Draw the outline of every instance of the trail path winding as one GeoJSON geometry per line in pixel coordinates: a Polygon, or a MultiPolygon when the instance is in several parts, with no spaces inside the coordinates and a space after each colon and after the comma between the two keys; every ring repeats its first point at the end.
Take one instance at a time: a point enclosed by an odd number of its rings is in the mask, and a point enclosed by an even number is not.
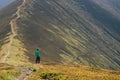
{"type": "MultiPolygon", "coordinates": [[[[31,67],[17,67],[17,69],[21,71],[21,74],[18,78],[18,80],[26,80],[29,75],[32,74],[33,70],[33,68],[31,67]]],[[[32,64],[35,69],[39,69],[44,68],[42,64],[32,64]]]]}
{"type": "Polygon", "coordinates": [[[18,78],[18,80],[25,80],[27,77],[28,76],[33,72],[33,69],[32,68],[22,67],[17,67],[21,72],[21,74],[18,78]]]}
{"type": "Polygon", "coordinates": [[[15,18],[10,21],[11,29],[11,35],[9,37],[9,43],[7,49],[7,53],[6,51],[5,57],[4,55],[1,61],[0,60],[1,63],[5,63],[11,52],[11,49],[14,37],[17,35],[17,22],[16,24],[17,20],[21,17],[20,11],[21,13],[21,8],[25,5],[26,1],[27,0],[23,0],[23,2],[17,9],[16,13],[13,15],[16,15],[16,18],[15,18]]]}
{"type": "MultiPolygon", "coordinates": [[[[7,47],[7,51],[5,55],[5,57],[4,55],[0,62],[1,63],[5,63],[11,52],[11,48],[12,48],[13,41],[17,34],[17,21],[21,16],[21,10],[25,4],[26,2],[26,0],[23,0],[23,2],[17,9],[16,13],[12,15],[16,15],[16,17],[10,21],[11,29],[11,35],[9,37],[9,42],[7,47]]],[[[17,69],[21,71],[21,75],[19,76],[17,80],[25,80],[26,77],[32,73],[32,68],[22,67],[16,67],[17,69]]]]}

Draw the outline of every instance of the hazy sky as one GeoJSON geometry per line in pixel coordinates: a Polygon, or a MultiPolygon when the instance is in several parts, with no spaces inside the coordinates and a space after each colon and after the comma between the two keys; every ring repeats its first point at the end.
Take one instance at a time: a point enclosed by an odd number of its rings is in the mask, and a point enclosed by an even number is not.
{"type": "Polygon", "coordinates": [[[15,0],[0,0],[0,8],[4,7],[13,1],[15,0]]]}

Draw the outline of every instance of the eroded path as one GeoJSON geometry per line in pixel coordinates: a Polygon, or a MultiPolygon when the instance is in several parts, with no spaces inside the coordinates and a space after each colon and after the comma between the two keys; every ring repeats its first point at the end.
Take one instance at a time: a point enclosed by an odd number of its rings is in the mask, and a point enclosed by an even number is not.
{"type": "Polygon", "coordinates": [[[9,38],[9,42],[7,48],[6,53],[2,58],[0,62],[3,63],[5,63],[11,52],[11,48],[13,43],[13,40],[17,34],[17,21],[21,16],[21,10],[24,5],[25,5],[26,1],[27,0],[23,0],[23,2],[17,9],[16,13],[12,15],[17,15],[15,18],[10,21],[11,28],[11,32],[9,38]]]}
{"type": "Polygon", "coordinates": [[[38,70],[42,68],[44,68],[42,64],[32,64],[32,67],[17,67],[17,69],[21,71],[21,74],[18,78],[18,80],[26,80],[29,75],[30,77],[31,73],[32,75],[33,69],[37,69],[38,70]]]}
{"type": "Polygon", "coordinates": [[[21,74],[18,78],[18,80],[25,80],[27,77],[28,76],[33,72],[33,69],[32,68],[22,67],[17,67],[21,72],[21,74]]]}
{"type": "MultiPolygon", "coordinates": [[[[16,13],[12,15],[15,15],[16,17],[10,21],[11,28],[11,32],[9,38],[9,42],[7,48],[6,53],[1,60],[0,63],[6,63],[7,58],[8,58],[11,53],[11,49],[12,47],[13,41],[17,34],[17,20],[23,15],[21,13],[22,9],[26,2],[26,0],[23,0],[23,2],[17,9],[16,13]]],[[[19,76],[17,80],[23,80],[32,73],[32,68],[24,67],[16,67],[17,69],[21,71],[21,75],[19,76]]]]}

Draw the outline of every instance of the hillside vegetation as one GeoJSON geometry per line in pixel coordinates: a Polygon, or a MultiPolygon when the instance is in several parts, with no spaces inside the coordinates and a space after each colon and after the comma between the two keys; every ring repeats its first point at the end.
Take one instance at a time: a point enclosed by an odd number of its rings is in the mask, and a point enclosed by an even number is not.
{"type": "Polygon", "coordinates": [[[26,65],[19,67],[21,66],[16,66],[16,67],[11,65],[5,64],[0,64],[0,80],[120,80],[120,71],[107,70],[95,67],[91,67],[78,65],[67,65],[63,64],[49,63],[43,63],[41,64],[32,64],[28,66],[28,65],[24,66],[26,65]],[[32,73],[30,74],[25,74],[26,72],[26,70],[24,71],[20,71],[20,68],[23,69],[27,68],[28,67],[28,69],[32,68],[32,73]],[[21,79],[20,77],[21,75],[21,79]]]}
{"type": "Polygon", "coordinates": [[[17,70],[14,66],[6,64],[0,64],[0,80],[16,80],[19,75],[21,74],[19,70],[17,70]]]}
{"type": "Polygon", "coordinates": [[[42,65],[35,65],[39,67],[39,69],[34,69],[33,72],[26,80],[120,80],[120,71],[114,71],[106,70],[94,67],[90,67],[77,65],[76,66],[70,65],[65,65],[57,64],[59,65],[53,64],[54,65],[49,64],[46,64],[42,65]]]}
{"type": "Polygon", "coordinates": [[[120,80],[120,15],[120,11],[119,0],[62,0],[16,0],[6,7],[0,10],[0,80],[120,80]],[[35,52],[36,48],[39,48],[41,53],[41,64],[35,64],[35,52]]]}
{"type": "Polygon", "coordinates": [[[41,53],[41,61],[44,62],[52,62],[64,64],[79,65],[77,64],[100,68],[116,70],[120,70],[120,32],[119,34],[120,29],[120,27],[119,29],[120,23],[119,14],[116,15],[114,14],[119,13],[120,6],[116,3],[120,2],[117,0],[110,0],[110,2],[107,1],[109,0],[103,1],[97,0],[99,1],[91,0],[17,0],[1,10],[0,11],[0,62],[18,66],[26,64],[33,64],[35,59],[34,52],[38,47],[40,49],[41,53]],[[111,9],[109,6],[112,4],[111,9]],[[115,8],[118,11],[114,11],[115,8]],[[111,13],[112,11],[113,9],[113,13],[111,13]],[[106,4],[107,6],[104,5],[106,4]]]}
{"type": "MultiPolygon", "coordinates": [[[[93,66],[110,69],[114,69],[119,70],[120,68],[120,42],[119,44],[120,40],[119,30],[120,20],[114,15],[105,8],[102,8],[102,6],[98,4],[93,0],[42,0],[25,0],[26,2],[21,10],[21,19],[20,17],[18,21],[17,19],[18,34],[20,35],[17,35],[18,39],[21,39],[23,46],[22,46],[24,50],[23,51],[27,57],[26,59],[29,59],[30,63],[34,61],[34,52],[36,48],[39,48],[42,54],[41,55],[41,60],[44,61],[72,64],[80,64],[84,65],[93,66]]],[[[109,5],[113,3],[112,2],[108,3],[105,4],[109,5]]],[[[118,10],[120,8],[116,6],[118,10]]]]}

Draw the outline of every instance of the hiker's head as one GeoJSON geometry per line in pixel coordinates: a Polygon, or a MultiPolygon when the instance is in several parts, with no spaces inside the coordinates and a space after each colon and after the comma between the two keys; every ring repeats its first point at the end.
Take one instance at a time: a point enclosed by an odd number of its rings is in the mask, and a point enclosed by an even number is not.
{"type": "Polygon", "coordinates": [[[39,51],[39,49],[35,49],[38,51],[39,51]]]}

